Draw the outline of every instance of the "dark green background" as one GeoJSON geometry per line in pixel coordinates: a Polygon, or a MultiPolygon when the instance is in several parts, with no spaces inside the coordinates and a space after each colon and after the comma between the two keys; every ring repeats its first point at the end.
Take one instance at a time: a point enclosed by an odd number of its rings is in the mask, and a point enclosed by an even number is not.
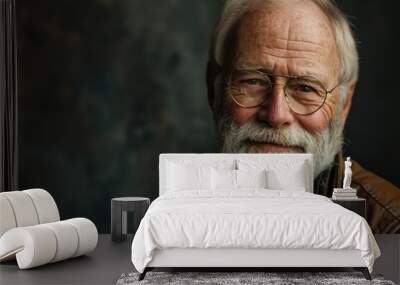
{"type": "MultiPolygon", "coordinates": [[[[20,76],[19,113],[20,189],[41,187],[51,191],[58,205],[62,218],[81,216],[91,218],[102,232],[108,232],[110,220],[110,198],[120,196],[145,196],[155,198],[158,192],[158,154],[165,152],[217,152],[216,137],[206,98],[205,67],[211,32],[217,20],[222,4],[220,0],[127,0],[123,1],[107,0],[64,1],[38,0],[17,0],[19,40],[19,72],[20,76]]],[[[397,112],[399,100],[398,81],[393,62],[399,59],[398,22],[394,1],[344,1],[337,1],[347,14],[352,15],[360,45],[361,67],[360,80],[346,132],[348,153],[371,169],[400,185],[400,179],[395,165],[400,157],[396,148],[399,137],[397,112]]]]}

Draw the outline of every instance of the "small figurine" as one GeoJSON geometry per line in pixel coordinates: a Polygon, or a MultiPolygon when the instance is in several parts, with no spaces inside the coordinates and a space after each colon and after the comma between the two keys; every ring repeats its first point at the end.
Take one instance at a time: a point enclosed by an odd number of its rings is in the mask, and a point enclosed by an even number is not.
{"type": "Polygon", "coordinates": [[[350,159],[350,157],[347,157],[346,161],[344,162],[345,166],[344,175],[343,185],[343,189],[352,189],[350,185],[351,185],[352,175],[352,171],[351,169],[352,163],[350,159]]]}

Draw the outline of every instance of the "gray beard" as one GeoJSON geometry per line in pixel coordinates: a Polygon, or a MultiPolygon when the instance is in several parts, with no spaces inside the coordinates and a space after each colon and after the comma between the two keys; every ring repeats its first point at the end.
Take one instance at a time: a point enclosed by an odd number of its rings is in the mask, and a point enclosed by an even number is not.
{"type": "Polygon", "coordinates": [[[260,151],[252,142],[277,144],[287,147],[291,147],[298,152],[310,153],[313,154],[314,167],[314,178],[316,178],[320,173],[331,165],[335,158],[335,155],[342,149],[343,139],[343,125],[339,117],[339,109],[335,113],[327,128],[323,131],[315,134],[310,133],[302,128],[298,127],[272,128],[266,124],[253,120],[239,127],[236,125],[228,114],[224,114],[218,123],[222,152],[227,153],[260,153],[260,151]]]}

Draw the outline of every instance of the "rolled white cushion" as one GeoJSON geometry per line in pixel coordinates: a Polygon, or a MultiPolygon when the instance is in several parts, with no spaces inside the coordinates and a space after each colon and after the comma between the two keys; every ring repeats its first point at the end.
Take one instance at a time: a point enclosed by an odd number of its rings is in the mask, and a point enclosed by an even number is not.
{"type": "Polygon", "coordinates": [[[0,193],[0,237],[6,232],[10,229],[17,227],[15,217],[11,206],[9,200],[2,196],[2,193],[0,193]]]}
{"type": "Polygon", "coordinates": [[[56,252],[51,262],[55,262],[70,258],[74,256],[78,248],[78,244],[79,240],[78,234],[74,227],[70,223],[63,221],[58,222],[43,224],[43,226],[48,228],[52,230],[56,237],[57,245],[56,252]]]}
{"type": "Polygon", "coordinates": [[[12,191],[8,192],[4,192],[0,194],[6,198],[9,202],[15,216],[16,224],[17,227],[22,227],[35,225],[39,223],[38,219],[38,215],[32,200],[29,195],[21,191],[12,191]]]}
{"type": "Polygon", "coordinates": [[[17,262],[20,269],[26,269],[46,264],[46,263],[55,262],[69,258],[79,256],[87,253],[95,249],[98,239],[97,230],[95,226],[90,220],[83,218],[77,218],[68,220],[51,223],[25,227],[18,227],[7,231],[0,239],[0,261],[8,260],[16,256],[17,262]]]}
{"type": "Polygon", "coordinates": [[[38,215],[39,223],[40,224],[48,223],[58,221],[60,220],[58,209],[54,200],[52,196],[46,190],[40,189],[28,189],[21,192],[28,194],[32,200],[36,209],[37,215],[38,215]]]}
{"type": "Polygon", "coordinates": [[[98,239],[98,234],[97,229],[93,222],[85,218],[75,218],[63,221],[69,223],[74,226],[77,231],[79,240],[78,243],[78,247],[74,255],[76,257],[87,253],[95,249],[97,245],[98,239]]]}
{"type": "Polygon", "coordinates": [[[17,263],[20,269],[26,269],[42,265],[50,262],[54,257],[56,252],[57,244],[56,238],[52,230],[41,225],[35,225],[37,226],[22,227],[14,228],[6,232],[0,239],[0,260],[6,259],[6,260],[16,254],[17,263]]]}

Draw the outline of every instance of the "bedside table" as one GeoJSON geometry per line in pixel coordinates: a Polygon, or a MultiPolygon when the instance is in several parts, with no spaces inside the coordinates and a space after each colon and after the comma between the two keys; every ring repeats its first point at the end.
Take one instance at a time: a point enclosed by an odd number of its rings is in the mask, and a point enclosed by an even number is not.
{"type": "Polygon", "coordinates": [[[127,237],[127,212],[134,212],[134,234],[139,226],[141,220],[145,214],[150,204],[150,199],[143,197],[120,197],[118,198],[113,198],[111,201],[111,235],[112,241],[124,241],[127,237]]]}
{"type": "Polygon", "coordinates": [[[366,200],[362,198],[346,199],[334,199],[330,198],[333,202],[338,204],[345,208],[350,210],[356,213],[364,218],[366,218],[367,211],[366,210],[366,200]]]}

